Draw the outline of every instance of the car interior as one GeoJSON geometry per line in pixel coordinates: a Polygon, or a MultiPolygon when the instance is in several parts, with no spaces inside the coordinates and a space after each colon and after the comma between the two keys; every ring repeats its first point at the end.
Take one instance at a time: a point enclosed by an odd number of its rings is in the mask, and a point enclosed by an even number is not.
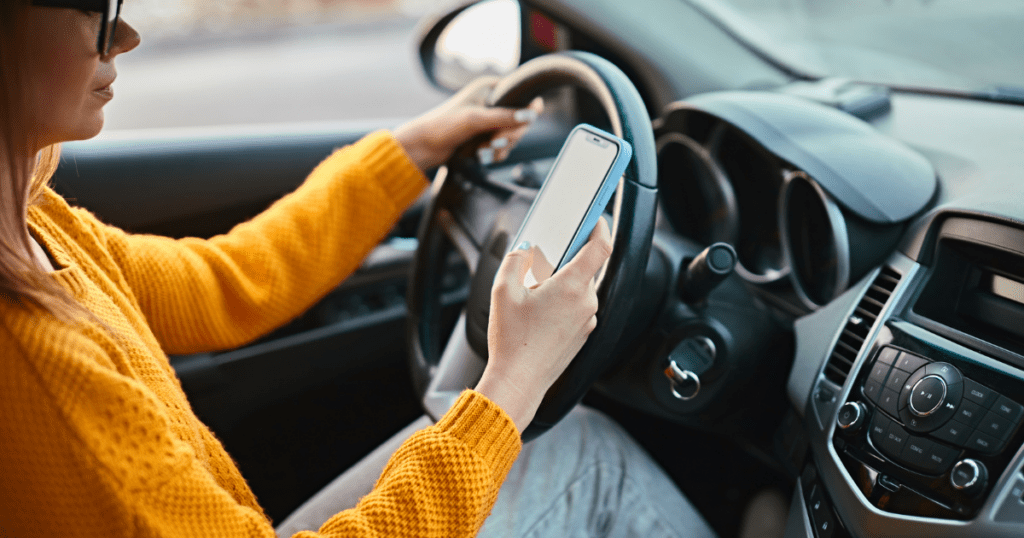
{"type": "MultiPolygon", "coordinates": [[[[707,0],[519,0],[443,2],[419,22],[416,51],[429,81],[452,92],[482,73],[502,75],[489,104],[520,107],[543,95],[546,111],[503,163],[482,164],[467,150],[430,174],[432,185],[350,278],[291,323],[242,348],[170,358],[197,415],[217,433],[273,521],[280,521],[330,481],[423,413],[435,419],[480,376],[485,359],[488,294],[496,269],[570,130],[583,122],[629,140],[635,153],[604,216],[612,224],[614,249],[599,285],[599,327],[543,403],[523,440],[540,436],[577,404],[598,408],[626,428],[667,472],[720,536],[736,536],[744,509],[758,492],[771,488],[791,499],[784,536],[826,538],[850,536],[1006,537],[1024,534],[1024,182],[1024,92],[948,89],[815,75],[771,53],[729,14],[707,0]],[[516,51],[509,65],[460,56],[445,45],[457,31],[490,32],[471,13],[513,4],[516,51]]],[[[226,232],[298,186],[317,163],[335,149],[394,123],[362,120],[312,124],[121,131],[65,145],[54,188],[107,222],[136,233],[207,237],[226,232]]]]}

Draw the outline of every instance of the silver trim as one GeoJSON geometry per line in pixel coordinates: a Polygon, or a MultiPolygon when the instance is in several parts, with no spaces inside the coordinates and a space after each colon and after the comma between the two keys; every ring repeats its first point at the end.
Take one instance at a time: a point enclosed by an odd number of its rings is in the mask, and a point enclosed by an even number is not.
{"type": "Polygon", "coordinates": [[[928,416],[935,412],[943,403],[947,394],[947,386],[945,380],[940,377],[940,376],[932,374],[933,375],[927,375],[918,381],[911,390],[911,394],[908,398],[908,406],[915,415],[922,417],[928,416]],[[938,379],[942,386],[942,395],[933,408],[925,412],[917,410],[913,403],[913,393],[921,383],[930,378],[938,379]]]}
{"type": "MultiPolygon", "coordinates": [[[[656,142],[656,152],[659,159],[664,148],[670,144],[679,144],[692,152],[714,179],[715,185],[707,186],[715,190],[720,197],[726,213],[726,217],[722,229],[712,230],[711,234],[712,242],[722,241],[734,244],[739,232],[739,216],[735,193],[732,185],[717,161],[712,158],[708,149],[688,136],[678,132],[670,132],[658,138],[656,142]]],[[[663,203],[670,203],[663,199],[663,203]]]]}
{"type": "Polygon", "coordinates": [[[789,275],[799,299],[809,308],[816,310],[834,299],[849,287],[850,271],[850,249],[848,232],[842,212],[831,196],[823,190],[819,184],[802,171],[787,170],[784,174],[784,181],[779,199],[778,223],[784,258],[790,268],[789,275]],[[798,181],[806,182],[816,193],[826,213],[833,238],[833,242],[836,252],[836,285],[828,294],[827,300],[820,305],[810,298],[800,277],[793,259],[793,247],[788,226],[789,201],[792,185],[798,181]]]}
{"type": "Polygon", "coordinates": [[[953,488],[962,491],[970,488],[976,484],[981,477],[982,472],[975,460],[968,458],[958,462],[953,468],[950,474],[950,483],[953,488]],[[956,470],[960,465],[967,465],[973,468],[974,472],[973,478],[966,484],[960,486],[955,483],[953,478],[956,470]]]}

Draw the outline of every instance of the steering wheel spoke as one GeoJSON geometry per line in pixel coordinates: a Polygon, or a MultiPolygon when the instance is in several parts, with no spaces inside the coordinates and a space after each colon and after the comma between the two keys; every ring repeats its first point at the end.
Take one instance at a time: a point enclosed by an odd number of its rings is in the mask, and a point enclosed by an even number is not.
{"type": "Polygon", "coordinates": [[[465,230],[455,216],[445,208],[438,211],[438,222],[441,228],[455,247],[456,250],[465,262],[471,275],[476,273],[479,262],[481,252],[481,248],[470,233],[465,230]]]}
{"type": "Polygon", "coordinates": [[[425,410],[435,421],[440,419],[454,403],[463,389],[475,386],[482,375],[486,363],[471,347],[466,337],[465,325],[466,321],[465,310],[463,310],[437,365],[432,368],[432,376],[422,400],[425,410]]]}
{"type": "Polygon", "coordinates": [[[471,274],[475,274],[483,251],[486,247],[495,225],[495,216],[505,211],[509,204],[510,198],[523,196],[522,189],[489,180],[484,170],[475,168],[470,172],[463,170],[453,174],[446,167],[440,171],[435,181],[444,180],[439,196],[436,213],[438,225],[452,243],[469,268],[471,274]],[[471,176],[472,180],[464,178],[467,174],[471,176]]]}

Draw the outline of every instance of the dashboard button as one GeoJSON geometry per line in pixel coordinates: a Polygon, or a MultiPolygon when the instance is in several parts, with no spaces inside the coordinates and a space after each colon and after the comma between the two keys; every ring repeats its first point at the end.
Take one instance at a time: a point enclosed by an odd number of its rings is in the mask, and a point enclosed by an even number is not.
{"type": "Polygon", "coordinates": [[[886,417],[881,413],[875,413],[869,428],[869,433],[872,442],[876,448],[880,449],[887,436],[888,428],[892,421],[886,417]]]}
{"type": "Polygon", "coordinates": [[[835,519],[830,510],[814,519],[815,527],[815,534],[816,538],[833,538],[835,531],[835,519]]]}
{"type": "Polygon", "coordinates": [[[954,464],[961,454],[961,450],[943,445],[945,444],[932,441],[926,454],[926,459],[929,466],[927,471],[937,474],[945,473],[954,464]]]}
{"type": "Polygon", "coordinates": [[[922,357],[906,352],[902,352],[899,356],[895,363],[895,367],[908,373],[912,373],[921,367],[926,365],[929,361],[922,357]]]}
{"type": "Polygon", "coordinates": [[[809,505],[812,519],[816,521],[824,519],[829,513],[832,510],[825,500],[820,485],[815,485],[809,497],[809,505]]]}
{"type": "Polygon", "coordinates": [[[977,426],[977,431],[990,435],[1002,441],[1005,441],[1013,429],[1013,424],[998,414],[994,411],[989,411],[979,423],[977,426]]]}
{"type": "Polygon", "coordinates": [[[896,459],[900,458],[908,437],[908,433],[898,424],[894,422],[888,426],[886,437],[882,440],[881,447],[882,451],[891,457],[896,459]]]}
{"type": "Polygon", "coordinates": [[[941,427],[931,433],[934,437],[961,447],[965,446],[970,434],[974,431],[972,427],[963,424],[955,420],[951,420],[941,427]]]}
{"type": "Polygon", "coordinates": [[[899,417],[899,412],[898,404],[899,398],[899,394],[887,388],[882,390],[882,391],[877,403],[882,410],[894,417],[899,417]]]}
{"type": "Polygon", "coordinates": [[[955,420],[959,421],[971,427],[975,427],[982,419],[986,412],[978,404],[968,400],[965,398],[961,403],[954,416],[955,420]]]}
{"type": "Polygon", "coordinates": [[[909,435],[900,454],[899,460],[909,467],[916,470],[925,471],[929,466],[927,455],[931,449],[931,441],[921,437],[909,435]]]}
{"type": "Polygon", "coordinates": [[[903,390],[904,386],[907,381],[910,374],[898,369],[892,369],[889,373],[889,375],[885,383],[884,387],[893,391],[898,395],[903,390]]]}
{"type": "Polygon", "coordinates": [[[879,353],[876,362],[881,363],[892,365],[900,355],[900,351],[894,348],[885,345],[879,353]]]}
{"type": "Polygon", "coordinates": [[[991,410],[1006,419],[1015,425],[1024,413],[1024,407],[1004,396],[1000,396],[992,407],[991,410]]]}
{"type": "Polygon", "coordinates": [[[959,371],[952,365],[948,363],[938,362],[927,364],[925,371],[926,375],[936,375],[940,377],[945,381],[947,385],[953,385],[962,383],[963,378],[959,371]]]}
{"type": "Polygon", "coordinates": [[[970,379],[964,378],[964,398],[973,402],[984,408],[990,408],[998,396],[996,392],[970,379]]]}
{"type": "Polygon", "coordinates": [[[947,384],[943,379],[936,375],[928,375],[915,384],[912,390],[909,401],[909,406],[912,412],[917,415],[922,417],[930,415],[938,409],[944,402],[947,390],[947,384]]]}
{"type": "Polygon", "coordinates": [[[901,418],[905,426],[911,431],[920,432],[924,432],[929,428],[926,420],[920,417],[914,416],[907,408],[901,411],[901,418]]]}
{"type": "Polygon", "coordinates": [[[864,397],[877,404],[882,387],[882,383],[869,379],[864,383],[863,390],[864,397]]]}
{"type": "Polygon", "coordinates": [[[943,474],[954,464],[961,451],[921,437],[910,435],[905,444],[900,459],[907,467],[928,474],[943,474]]]}
{"type": "Polygon", "coordinates": [[[869,380],[877,381],[879,383],[884,385],[886,377],[890,369],[890,366],[885,364],[880,363],[876,363],[872,369],[868,377],[869,380]]]}
{"type": "Polygon", "coordinates": [[[975,431],[969,438],[966,448],[973,449],[986,454],[994,454],[999,452],[1001,448],[1001,442],[997,439],[991,436],[978,431],[975,431]]]}

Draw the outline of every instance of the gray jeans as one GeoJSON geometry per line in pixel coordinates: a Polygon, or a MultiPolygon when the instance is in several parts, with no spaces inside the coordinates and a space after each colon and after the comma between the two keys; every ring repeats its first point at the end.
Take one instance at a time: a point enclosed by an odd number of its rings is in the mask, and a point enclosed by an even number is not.
{"type": "MultiPolygon", "coordinates": [[[[524,538],[557,537],[714,537],[711,529],[649,455],[619,426],[598,411],[578,406],[550,431],[524,446],[499,494],[497,502],[479,534],[483,538],[509,537],[524,538]]],[[[315,530],[333,514],[355,505],[359,498],[369,492],[390,455],[412,433],[431,423],[424,417],[410,425],[314,496],[277,527],[279,536],[288,536],[301,530],[315,530]]]]}

